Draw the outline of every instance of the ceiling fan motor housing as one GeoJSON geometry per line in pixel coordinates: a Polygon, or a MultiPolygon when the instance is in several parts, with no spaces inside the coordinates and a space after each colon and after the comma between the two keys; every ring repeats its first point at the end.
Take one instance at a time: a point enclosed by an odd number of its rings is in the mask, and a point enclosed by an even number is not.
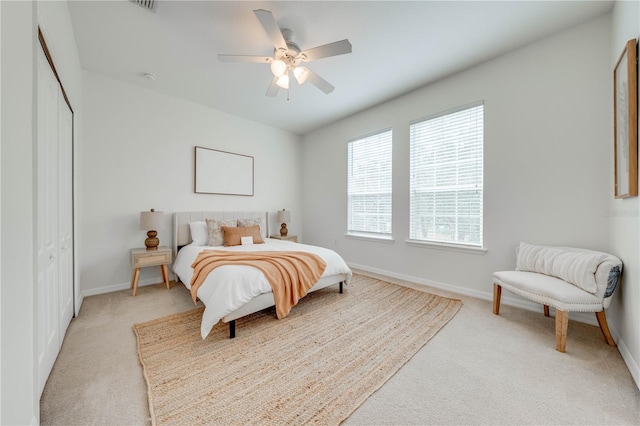
{"type": "Polygon", "coordinates": [[[278,49],[274,49],[274,54],[275,58],[283,61],[289,65],[294,67],[298,65],[300,61],[306,59],[304,54],[301,55],[301,50],[299,46],[293,40],[293,31],[287,28],[280,30],[282,34],[287,46],[286,52],[283,48],[278,49]]]}

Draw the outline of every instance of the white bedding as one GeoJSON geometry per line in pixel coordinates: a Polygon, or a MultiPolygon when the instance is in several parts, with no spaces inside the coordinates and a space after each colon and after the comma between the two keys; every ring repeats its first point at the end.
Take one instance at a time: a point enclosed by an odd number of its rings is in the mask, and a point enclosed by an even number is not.
{"type": "MultiPolygon", "coordinates": [[[[271,287],[263,273],[256,268],[244,265],[228,265],[214,269],[209,275],[198,291],[197,296],[204,303],[205,307],[201,325],[201,334],[204,340],[215,324],[226,315],[234,311],[260,294],[273,292],[271,287]]],[[[340,274],[348,274],[347,285],[352,273],[344,261],[335,251],[320,247],[272,239],[265,239],[265,244],[245,245],[229,247],[195,246],[191,244],[183,247],[179,252],[173,265],[173,270],[188,289],[193,273],[192,264],[201,250],[255,251],[304,251],[314,253],[323,259],[327,265],[322,277],[340,274]]]]}

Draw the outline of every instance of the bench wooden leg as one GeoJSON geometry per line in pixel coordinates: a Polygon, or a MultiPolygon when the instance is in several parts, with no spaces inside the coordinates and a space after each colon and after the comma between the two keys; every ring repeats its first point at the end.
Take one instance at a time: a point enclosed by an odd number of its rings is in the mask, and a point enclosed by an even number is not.
{"type": "Polygon", "coordinates": [[[549,310],[549,306],[547,305],[543,305],[544,307],[544,315],[547,317],[551,316],[550,315],[549,310]]]}
{"type": "Polygon", "coordinates": [[[603,311],[597,312],[595,314],[597,318],[599,326],[606,341],[608,345],[615,347],[616,345],[611,335],[607,322],[606,317],[604,309],[603,311]]]}
{"type": "Polygon", "coordinates": [[[501,298],[501,286],[495,283],[494,282],[493,289],[493,312],[495,315],[499,315],[500,304],[501,298]]]}
{"type": "Polygon", "coordinates": [[[556,309],[556,350],[564,353],[566,349],[566,343],[568,324],[568,312],[556,309]]]}

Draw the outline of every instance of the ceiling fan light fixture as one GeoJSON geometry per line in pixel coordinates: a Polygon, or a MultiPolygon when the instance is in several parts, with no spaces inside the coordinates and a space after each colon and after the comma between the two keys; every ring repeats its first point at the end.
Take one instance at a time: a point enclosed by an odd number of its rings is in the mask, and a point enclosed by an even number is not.
{"type": "Polygon", "coordinates": [[[302,85],[307,79],[309,75],[309,74],[308,70],[304,67],[299,67],[294,69],[294,75],[298,83],[298,84],[302,85]]]}
{"type": "Polygon", "coordinates": [[[276,59],[271,62],[271,70],[275,77],[281,77],[286,71],[287,70],[287,66],[284,61],[283,61],[279,59],[276,59]]]}
{"type": "Polygon", "coordinates": [[[289,89],[289,76],[285,74],[283,74],[277,79],[276,84],[279,87],[285,89],[289,89]]]}

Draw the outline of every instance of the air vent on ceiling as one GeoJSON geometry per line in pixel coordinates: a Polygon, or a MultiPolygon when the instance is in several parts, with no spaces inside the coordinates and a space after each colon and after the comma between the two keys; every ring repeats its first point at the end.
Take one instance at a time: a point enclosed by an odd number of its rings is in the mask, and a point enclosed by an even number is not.
{"type": "Polygon", "coordinates": [[[130,1],[139,5],[150,11],[155,12],[156,6],[158,2],[158,0],[130,0],[130,1]]]}

